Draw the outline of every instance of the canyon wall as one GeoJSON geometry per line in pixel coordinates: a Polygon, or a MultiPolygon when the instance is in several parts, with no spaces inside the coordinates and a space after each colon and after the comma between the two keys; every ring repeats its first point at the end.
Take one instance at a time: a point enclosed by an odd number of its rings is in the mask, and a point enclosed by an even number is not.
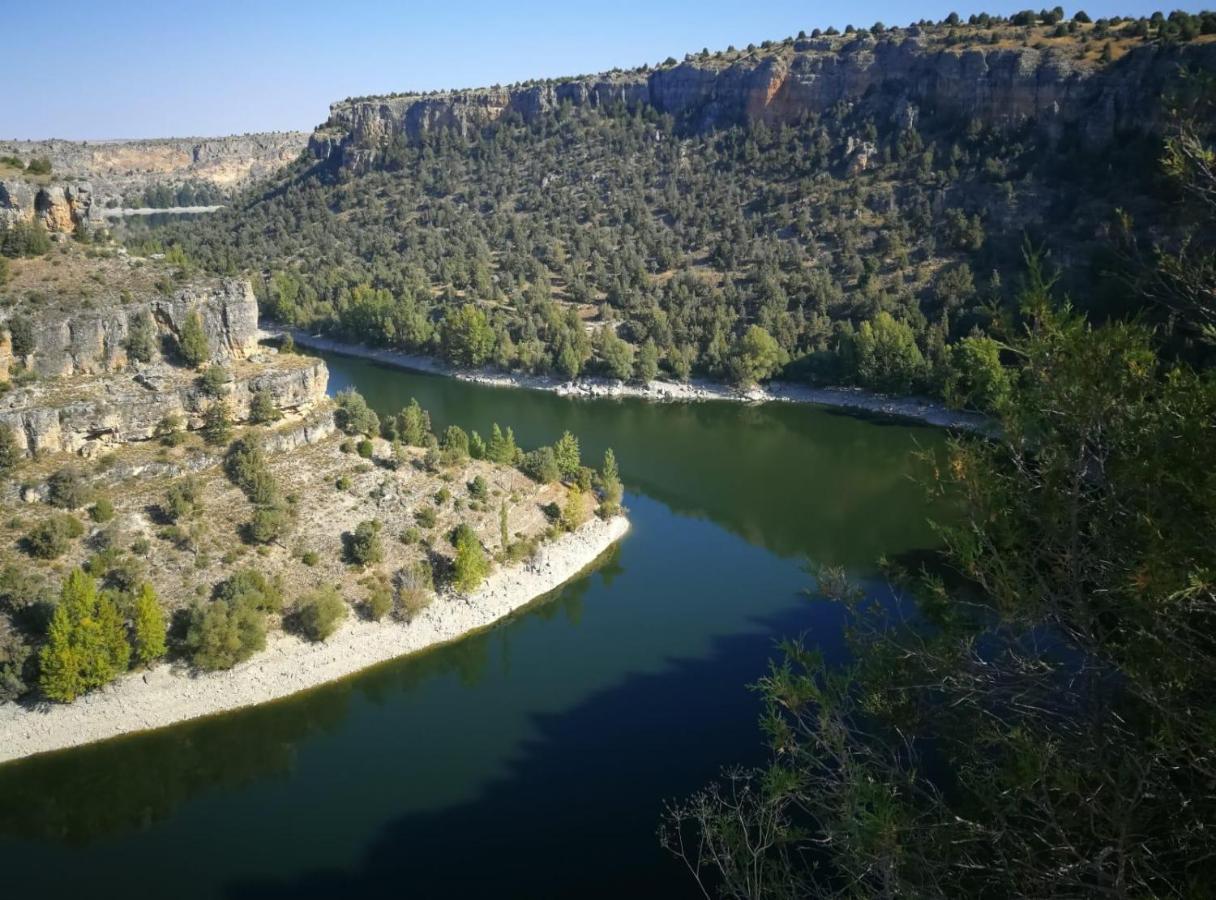
{"type": "Polygon", "coordinates": [[[161,185],[176,186],[191,182],[208,183],[225,190],[239,189],[256,180],[267,177],[298,157],[305,148],[309,137],[306,132],[273,132],[212,138],[157,139],[112,141],[0,141],[0,156],[13,155],[24,161],[35,158],[47,158],[57,179],[88,182],[98,204],[104,206],[119,204],[123,198],[161,185]]]}
{"type": "Polygon", "coordinates": [[[1143,44],[1108,65],[1079,61],[1062,50],[1027,47],[943,48],[905,32],[897,35],[801,40],[774,52],[749,54],[730,63],[714,58],[696,58],[650,71],[619,72],[547,83],[421,95],[407,94],[346,100],[332,105],[328,121],[315,132],[309,144],[312,155],[358,169],[375,147],[396,134],[413,141],[441,127],[467,134],[513,113],[528,121],[566,101],[576,105],[649,105],[695,130],[757,121],[777,125],[824,113],[839,103],[881,102],[889,112],[921,110],[954,114],[996,127],[1015,127],[1031,121],[1053,129],[1076,123],[1086,141],[1096,146],[1125,130],[1154,128],[1162,111],[1161,93],[1168,81],[1186,65],[1216,70],[1216,44],[1170,47],[1143,44]]]}

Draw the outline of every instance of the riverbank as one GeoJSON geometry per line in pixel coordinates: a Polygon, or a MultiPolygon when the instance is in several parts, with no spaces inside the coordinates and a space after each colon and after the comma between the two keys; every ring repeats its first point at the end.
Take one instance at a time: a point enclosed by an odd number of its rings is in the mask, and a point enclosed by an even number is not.
{"type": "Polygon", "coordinates": [[[279,699],[349,676],[376,664],[449,642],[492,624],[570,580],[590,566],[629,530],[628,519],[618,516],[606,521],[593,519],[576,531],[542,545],[535,560],[494,570],[479,589],[469,596],[442,595],[409,623],[365,621],[352,616],[327,642],[311,643],[280,631],[268,637],[266,650],[227,672],[191,675],[177,665],[163,664],[142,673],[133,673],[68,705],[44,705],[31,710],[13,703],[0,706],[0,763],[161,727],[279,699]]]}
{"type": "Polygon", "coordinates": [[[643,385],[628,384],[618,380],[590,377],[566,380],[552,376],[505,373],[485,369],[467,370],[451,366],[432,357],[347,343],[294,329],[269,329],[262,332],[265,338],[276,338],[289,333],[298,346],[362,358],[392,366],[451,377],[488,386],[520,388],[546,391],[569,397],[600,398],[633,397],[658,402],[687,402],[709,400],[725,400],[750,403],[779,402],[805,403],[914,420],[939,427],[976,432],[987,432],[991,423],[983,415],[952,409],[928,398],[887,396],[859,388],[839,387],[813,387],[808,385],[780,382],[744,390],[724,384],[700,380],[685,383],[656,380],[643,385]]]}

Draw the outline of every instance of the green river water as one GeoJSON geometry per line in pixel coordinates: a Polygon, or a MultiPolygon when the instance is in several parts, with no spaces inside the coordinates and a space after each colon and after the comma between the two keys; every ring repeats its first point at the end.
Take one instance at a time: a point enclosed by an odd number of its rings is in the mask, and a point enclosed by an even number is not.
{"type": "Polygon", "coordinates": [[[779,637],[804,632],[831,656],[842,657],[839,610],[806,594],[808,563],[841,565],[876,591],[878,557],[912,558],[935,546],[913,450],[942,445],[943,432],[794,404],[653,404],[632,400],[572,400],[538,392],[485,387],[327,354],[333,391],[355,384],[380,412],[395,412],[413,396],[431,410],[436,431],[452,423],[487,434],[493,421],[512,426],[524,447],[552,441],[566,428],[580,436],[585,461],[597,464],[608,445],[618,454],[633,529],[593,571],[488,631],[436,651],[389,663],[340,683],[267,706],[0,767],[0,858],[8,897],[691,897],[694,886],[657,845],[655,830],[664,799],[693,791],[724,764],[762,760],[757,698],[746,687],[762,673],[779,637]]]}

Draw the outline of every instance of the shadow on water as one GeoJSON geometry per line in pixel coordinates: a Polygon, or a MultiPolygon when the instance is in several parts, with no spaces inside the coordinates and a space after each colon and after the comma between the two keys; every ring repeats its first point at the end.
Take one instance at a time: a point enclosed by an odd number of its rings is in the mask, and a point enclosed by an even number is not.
{"type": "MultiPolygon", "coordinates": [[[[430,652],[382,664],[340,681],[276,702],[192,722],[20,761],[0,767],[0,835],[81,846],[152,826],[198,795],[218,791],[232,791],[270,777],[289,777],[296,761],[296,747],[311,739],[340,730],[349,714],[352,696],[381,707],[439,677],[451,674],[462,687],[473,688],[485,677],[494,657],[497,627],[507,627],[516,617],[530,615],[546,620],[563,617],[575,624],[581,618],[583,598],[592,580],[584,578],[551,595],[540,598],[492,628],[430,652]]],[[[622,569],[615,549],[603,555],[595,570],[606,587],[622,569]]]]}
{"type": "Polygon", "coordinates": [[[854,418],[781,403],[751,408],[728,403],[652,405],[637,401],[574,401],[535,392],[499,390],[333,358],[333,390],[354,382],[380,412],[396,411],[414,395],[432,411],[437,428],[453,423],[487,432],[492,422],[510,423],[525,446],[551,442],[567,427],[580,436],[586,461],[614,446],[627,485],[632,532],[594,571],[492,630],[282,702],[0,768],[0,859],[9,892],[37,891],[40,897],[154,895],[172,883],[174,897],[379,896],[681,896],[691,888],[656,845],[655,829],[663,798],[686,793],[712,777],[720,764],[758,759],[757,698],[744,687],[762,674],[778,637],[805,630],[829,653],[841,652],[841,625],[835,606],[798,599],[808,582],[802,559],[846,566],[854,577],[872,578],[880,555],[918,566],[918,549],[936,546],[923,493],[911,480],[910,449],[943,436],[925,428],[879,428],[854,418]]]}
{"type": "Polygon", "coordinates": [[[917,448],[940,448],[946,432],[884,417],[850,415],[835,409],[785,403],[747,405],[726,401],[657,404],[637,399],[570,399],[543,392],[469,384],[441,376],[405,371],[362,359],[321,353],[331,370],[330,392],[355,385],[382,415],[396,413],[413,397],[431,411],[436,431],[452,423],[487,434],[493,422],[512,426],[520,443],[527,448],[551,442],[566,428],[579,436],[585,462],[597,465],[606,447],[614,448],[627,487],[664,502],[679,514],[704,518],[781,557],[806,557],[860,571],[872,571],[877,557],[903,548],[936,544],[926,520],[927,506],[924,492],[913,476],[926,474],[911,454],[917,448]]]}
{"type": "MultiPolygon", "coordinates": [[[[405,887],[415,896],[542,898],[695,897],[696,893],[680,865],[657,846],[656,829],[665,799],[688,794],[715,777],[725,763],[758,764],[763,761],[758,698],[749,688],[777,653],[773,635],[794,634],[807,627],[807,609],[763,621],[755,634],[718,638],[707,656],[671,660],[660,673],[635,675],[561,714],[532,717],[533,738],[519,746],[504,774],[463,805],[392,819],[376,832],[356,865],[340,869],[313,869],[286,879],[243,879],[227,886],[225,895],[233,900],[263,898],[400,896],[405,887]]],[[[840,627],[825,603],[818,603],[817,625],[840,627]]],[[[830,658],[841,654],[833,636],[824,647],[830,658]]]]}

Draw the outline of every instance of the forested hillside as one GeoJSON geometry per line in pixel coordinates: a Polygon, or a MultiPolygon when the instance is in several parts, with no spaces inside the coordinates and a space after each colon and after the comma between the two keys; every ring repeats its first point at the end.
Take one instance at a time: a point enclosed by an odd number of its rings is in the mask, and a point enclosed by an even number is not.
{"type": "Polygon", "coordinates": [[[279,321],[369,343],[439,354],[458,364],[643,379],[698,374],[745,383],[776,376],[858,384],[883,390],[943,392],[962,405],[988,405],[1001,358],[998,346],[978,336],[1010,311],[1026,243],[1042,249],[1098,318],[1142,307],[1129,285],[1159,250],[1176,253],[1189,234],[1178,191],[1160,172],[1163,140],[1204,117],[1197,97],[1214,67],[1212,15],[1090,22],[1083,12],[1066,21],[1057,10],[1005,19],[988,17],[842,35],[822,34],[666,63],[655,71],[606,75],[615,86],[644,77],[656,102],[629,102],[630,89],[610,103],[561,99],[518,112],[524,87],[473,98],[492,119],[461,118],[469,97],[407,98],[402,125],[363,120],[390,108],[393,100],[343,103],[314,140],[320,159],[300,164],[229,211],[171,230],[165,238],[207,269],[260,275],[266,310],[279,321]],[[695,108],[664,86],[746,67],[746,76],[803,63],[845,65],[863,55],[871,69],[897,54],[934,86],[916,94],[879,80],[860,96],[822,109],[791,103],[731,122],[720,87],[711,103],[695,108]],[[964,67],[979,54],[991,74],[1011,65],[1015,99],[1021,68],[1041,106],[1046,66],[1055,80],[1054,119],[1031,107],[1016,116],[979,99],[958,100],[943,59],[964,67]],[[1109,120],[1112,137],[1095,139],[1086,104],[1109,120]],[[352,126],[338,153],[332,150],[336,125],[352,126]]]}

